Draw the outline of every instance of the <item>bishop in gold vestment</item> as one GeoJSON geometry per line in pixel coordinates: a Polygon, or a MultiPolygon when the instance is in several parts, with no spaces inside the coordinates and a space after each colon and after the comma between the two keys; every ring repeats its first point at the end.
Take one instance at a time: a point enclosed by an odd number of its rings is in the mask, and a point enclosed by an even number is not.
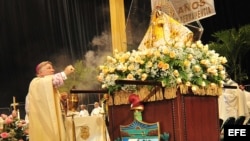
{"type": "Polygon", "coordinates": [[[66,67],[64,71],[60,73],[54,74],[54,70],[51,63],[46,61],[39,64],[37,68],[37,76],[31,82],[29,87],[29,91],[27,96],[29,101],[26,103],[28,108],[29,132],[29,141],[67,141],[66,132],[64,124],[63,117],[60,100],[60,93],[56,88],[63,84],[63,80],[67,78],[66,76],[74,71],[74,68],[70,65],[66,67]]]}

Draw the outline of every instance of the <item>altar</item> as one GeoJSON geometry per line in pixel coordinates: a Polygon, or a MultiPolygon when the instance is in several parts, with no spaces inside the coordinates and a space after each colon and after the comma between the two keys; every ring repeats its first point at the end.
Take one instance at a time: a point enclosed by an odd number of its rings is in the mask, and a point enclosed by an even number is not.
{"type": "MultiPolygon", "coordinates": [[[[177,90],[177,97],[172,99],[166,99],[148,102],[144,102],[144,110],[142,113],[143,117],[143,121],[150,122],[159,122],[160,130],[162,136],[166,133],[169,134],[169,138],[167,141],[220,141],[220,131],[218,109],[218,105],[217,96],[200,96],[192,94],[181,94],[177,90]]],[[[112,105],[109,107],[110,123],[108,127],[110,135],[111,140],[115,140],[121,137],[121,132],[119,131],[120,125],[124,125],[132,123],[134,119],[133,113],[130,109],[130,104],[123,104],[119,105],[112,105]]]]}
{"type": "Polygon", "coordinates": [[[68,141],[110,141],[108,132],[106,127],[105,122],[102,116],[94,116],[82,117],[74,116],[76,117],[68,116],[70,117],[66,117],[66,125],[67,129],[68,141]]]}
{"type": "MultiPolygon", "coordinates": [[[[169,92],[173,92],[174,91],[165,90],[160,88],[155,91],[157,91],[151,98],[147,97],[153,93],[145,90],[137,91],[140,98],[147,101],[141,101],[143,105],[144,109],[142,112],[142,121],[149,123],[157,123],[159,128],[159,132],[160,141],[220,141],[219,109],[218,108],[218,95],[209,95],[205,94],[199,95],[188,91],[184,94],[181,93],[180,89],[176,89],[174,97],[170,98],[167,96],[169,92]],[[167,139],[163,139],[165,135],[170,135],[167,139]]],[[[87,125],[90,127],[96,126],[97,131],[100,135],[95,136],[100,139],[104,141],[106,134],[109,140],[113,141],[122,139],[122,132],[120,129],[126,125],[129,127],[135,121],[134,114],[133,110],[131,110],[131,103],[125,103],[125,99],[129,100],[128,99],[130,93],[121,93],[117,92],[112,95],[108,101],[108,115],[109,123],[106,132],[104,128],[105,126],[104,120],[100,117],[88,117],[82,118],[78,117],[74,117],[77,141],[82,141],[79,128],[82,126],[87,125]],[[88,122],[92,121],[93,123],[88,122]]],[[[71,90],[71,92],[76,93],[93,92],[88,90],[71,90]]],[[[159,83],[144,82],[132,81],[138,84],[147,84],[154,85],[159,83]]],[[[67,117],[67,124],[72,128],[72,122],[71,117],[67,117]]],[[[70,129],[68,134],[72,137],[72,129],[70,129]]],[[[129,81],[118,81],[124,83],[129,81]]],[[[72,138],[68,141],[73,141],[72,138]]],[[[105,91],[99,91],[102,92],[107,92],[105,91]]],[[[92,130],[94,128],[89,128],[92,130]]]]}

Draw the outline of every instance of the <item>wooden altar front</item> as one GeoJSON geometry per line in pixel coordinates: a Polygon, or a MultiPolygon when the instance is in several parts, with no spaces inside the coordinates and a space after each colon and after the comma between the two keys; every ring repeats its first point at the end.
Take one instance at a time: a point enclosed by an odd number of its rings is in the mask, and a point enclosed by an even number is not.
{"type": "MultiPolygon", "coordinates": [[[[179,90],[175,91],[175,94],[169,97],[167,92],[174,92],[172,91],[164,90],[158,87],[154,90],[159,91],[154,95],[148,98],[148,91],[141,91],[137,93],[143,93],[147,96],[143,98],[144,109],[142,113],[142,121],[149,123],[159,122],[160,134],[168,133],[170,137],[168,141],[220,141],[220,128],[219,124],[218,101],[218,96],[214,95],[210,96],[205,94],[200,95],[198,94],[181,94],[179,90]]],[[[116,139],[121,138],[120,129],[120,125],[128,125],[134,121],[134,113],[131,109],[131,105],[127,102],[123,103],[125,98],[126,102],[129,94],[123,93],[115,93],[112,97],[107,103],[109,103],[108,114],[108,121],[109,121],[107,126],[110,138],[111,141],[115,141],[116,139]],[[123,97],[123,101],[121,100],[123,97]]],[[[107,90],[100,90],[96,91],[88,90],[71,90],[71,93],[107,93],[107,90]]],[[[145,85],[155,85],[159,86],[159,83],[144,82],[140,82],[140,84],[145,85]]],[[[126,81],[123,83],[132,83],[126,81]]],[[[135,80],[134,83],[139,84],[135,80]]],[[[149,95],[153,95],[149,91],[149,95]]]]}
{"type": "MultiPolygon", "coordinates": [[[[143,121],[151,123],[155,122],[159,122],[160,126],[160,130],[161,134],[165,133],[169,133],[170,135],[169,141],[219,141],[220,139],[218,111],[218,105],[217,96],[201,96],[190,94],[181,94],[177,90],[176,98],[159,100],[158,101],[144,102],[143,121]]],[[[109,124],[108,128],[110,137],[112,141],[120,138],[120,130],[119,132],[120,125],[124,125],[129,124],[134,121],[133,111],[130,110],[130,104],[123,104],[119,105],[109,105],[109,124]]]]}

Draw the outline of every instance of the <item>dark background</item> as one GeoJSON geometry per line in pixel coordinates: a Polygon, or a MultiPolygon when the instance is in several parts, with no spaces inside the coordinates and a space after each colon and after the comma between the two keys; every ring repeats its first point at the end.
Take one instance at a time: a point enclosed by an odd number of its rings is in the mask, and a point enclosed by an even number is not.
{"type": "MultiPolygon", "coordinates": [[[[85,59],[87,51],[94,51],[96,56],[105,50],[110,50],[110,44],[111,40],[110,33],[110,22],[108,0],[0,0],[0,82],[0,107],[9,107],[14,95],[18,102],[24,102],[30,81],[35,75],[35,66],[40,62],[44,60],[49,60],[53,62],[57,71],[62,70],[66,65],[71,64],[78,59],[85,59]]],[[[249,12],[250,6],[243,1],[235,0],[215,0],[216,15],[200,20],[204,30],[201,40],[205,43],[215,40],[210,35],[217,31],[233,28],[237,28],[250,23],[250,16],[249,12]]],[[[135,12],[140,12],[143,17],[150,18],[149,9],[150,0],[134,0],[133,4],[135,12]]],[[[130,17],[129,9],[133,0],[125,0],[126,8],[126,17],[130,17]]],[[[247,61],[246,61],[243,66],[250,72],[247,61]]]]}

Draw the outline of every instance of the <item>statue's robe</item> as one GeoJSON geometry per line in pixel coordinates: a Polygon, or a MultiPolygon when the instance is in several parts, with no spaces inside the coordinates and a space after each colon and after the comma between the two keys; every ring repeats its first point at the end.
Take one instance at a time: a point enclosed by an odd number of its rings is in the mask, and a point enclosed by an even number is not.
{"type": "Polygon", "coordinates": [[[162,11],[156,9],[156,10],[153,11],[151,17],[150,25],[145,35],[138,48],[138,49],[142,50],[146,48],[158,47],[164,45],[171,44],[174,42],[178,42],[184,45],[193,41],[193,32],[190,30],[185,26],[166,14],[162,11]]]}

